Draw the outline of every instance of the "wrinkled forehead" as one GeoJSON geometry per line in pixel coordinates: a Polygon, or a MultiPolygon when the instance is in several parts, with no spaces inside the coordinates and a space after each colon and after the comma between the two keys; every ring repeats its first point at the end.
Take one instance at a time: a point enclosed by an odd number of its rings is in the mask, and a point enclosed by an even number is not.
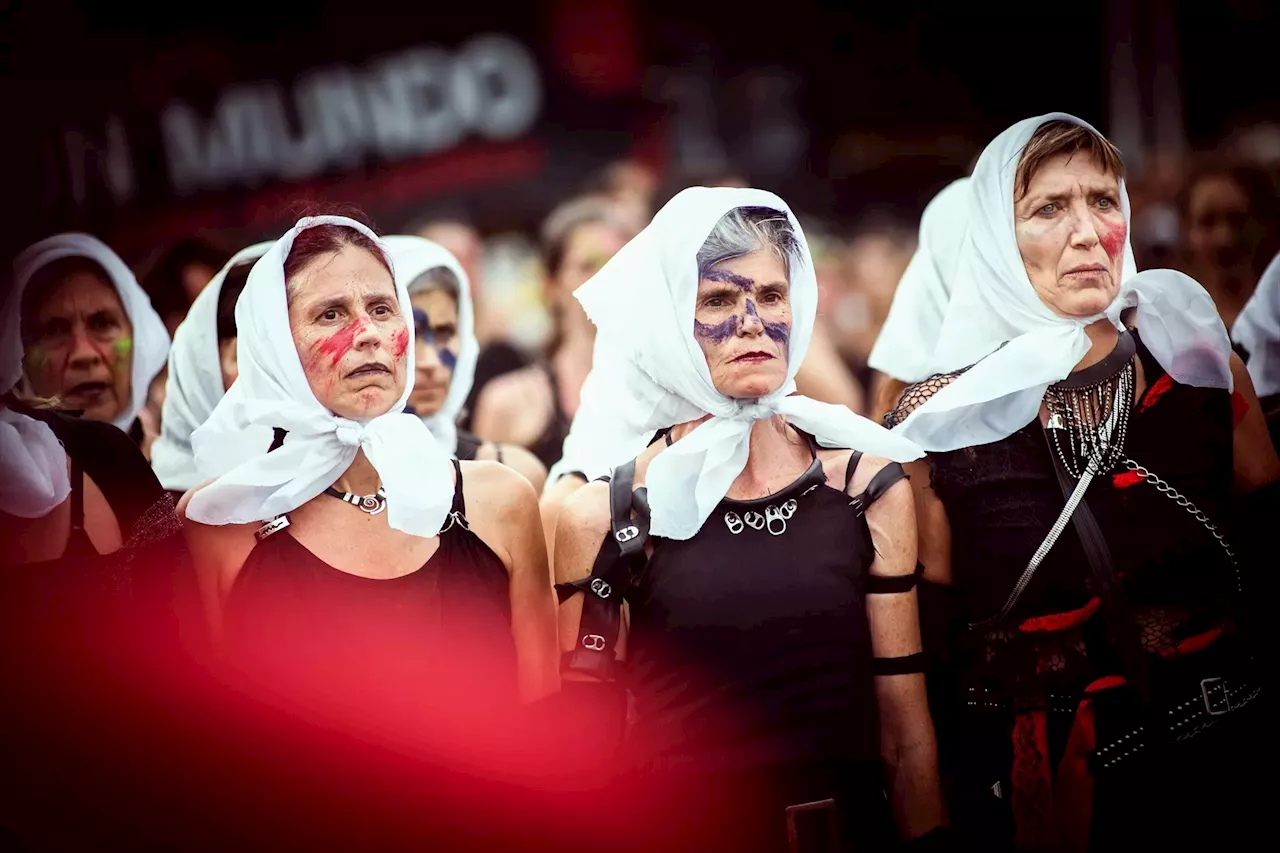
{"type": "Polygon", "coordinates": [[[306,305],[337,299],[356,300],[377,296],[397,299],[397,288],[390,274],[374,256],[359,247],[343,247],[343,249],[317,258],[292,276],[286,284],[291,303],[306,305]]]}
{"type": "Polygon", "coordinates": [[[1028,198],[1056,195],[1068,195],[1078,192],[1119,192],[1121,178],[1088,152],[1082,150],[1057,154],[1042,162],[1029,177],[1025,195],[1021,198],[1016,198],[1017,191],[1015,187],[1015,202],[1028,198]]]}
{"type": "Polygon", "coordinates": [[[24,315],[44,317],[68,314],[76,310],[115,310],[123,313],[123,304],[115,285],[103,267],[93,259],[82,257],[69,257],[54,261],[33,273],[23,297],[24,315]]]}

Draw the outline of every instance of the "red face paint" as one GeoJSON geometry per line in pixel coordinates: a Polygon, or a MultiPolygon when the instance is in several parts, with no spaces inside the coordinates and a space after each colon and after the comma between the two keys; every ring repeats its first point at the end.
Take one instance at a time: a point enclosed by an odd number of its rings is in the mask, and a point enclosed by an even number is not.
{"type": "Polygon", "coordinates": [[[317,353],[330,356],[330,365],[335,367],[345,354],[352,348],[355,336],[363,330],[363,323],[357,320],[346,325],[336,333],[320,342],[316,348],[317,353]]]}
{"type": "Polygon", "coordinates": [[[392,349],[394,357],[398,359],[404,356],[407,350],[409,335],[408,329],[404,328],[393,334],[392,341],[392,349]]]}
{"type": "Polygon", "coordinates": [[[1115,259],[1122,253],[1127,232],[1127,225],[1122,223],[1110,228],[1105,228],[1099,239],[1109,257],[1115,259]]]}

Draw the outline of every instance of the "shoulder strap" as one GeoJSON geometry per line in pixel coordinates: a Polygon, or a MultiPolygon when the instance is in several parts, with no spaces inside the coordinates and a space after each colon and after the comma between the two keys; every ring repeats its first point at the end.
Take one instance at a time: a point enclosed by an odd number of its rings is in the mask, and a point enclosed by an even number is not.
{"type": "Polygon", "coordinates": [[[560,602],[578,593],[585,594],[575,649],[564,656],[561,670],[585,673],[602,680],[614,678],[615,652],[621,621],[620,610],[635,569],[641,568],[645,559],[644,546],[648,533],[647,496],[644,489],[633,490],[635,465],[634,460],[615,469],[610,480],[610,537],[602,545],[589,576],[576,581],[555,585],[560,602]]]}
{"type": "Polygon", "coordinates": [[[854,476],[863,454],[861,450],[853,450],[847,463],[843,491],[847,494],[852,482],[854,476]]]}
{"type": "Polygon", "coordinates": [[[865,513],[866,509],[881,497],[894,485],[901,480],[908,478],[900,463],[891,462],[873,476],[866,489],[852,500],[851,504],[859,514],[865,513]]]}
{"type": "Polygon", "coordinates": [[[451,509],[451,513],[457,513],[465,518],[466,511],[465,507],[464,482],[459,460],[455,458],[450,458],[455,471],[456,476],[455,485],[455,490],[451,509]]]}
{"type": "Polygon", "coordinates": [[[70,487],[71,491],[70,518],[70,530],[75,531],[84,531],[84,472],[76,454],[67,453],[70,460],[70,487]]]}

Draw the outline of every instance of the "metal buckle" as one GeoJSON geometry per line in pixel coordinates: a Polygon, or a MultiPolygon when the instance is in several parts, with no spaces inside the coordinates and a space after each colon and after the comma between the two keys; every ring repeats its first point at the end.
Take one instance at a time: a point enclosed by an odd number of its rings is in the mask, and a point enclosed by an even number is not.
{"type": "Polygon", "coordinates": [[[615,534],[615,539],[620,543],[624,543],[635,539],[639,534],[638,527],[632,525],[618,530],[615,534]]]}
{"type": "Polygon", "coordinates": [[[1200,680],[1202,696],[1207,713],[1212,716],[1218,716],[1223,715],[1233,710],[1230,703],[1230,696],[1227,686],[1221,677],[1213,677],[1200,680]],[[1221,690],[1221,702],[1215,710],[1215,703],[1211,696],[1211,690],[1221,690]]]}
{"type": "Polygon", "coordinates": [[[595,651],[600,651],[604,650],[606,646],[606,642],[603,636],[596,634],[587,634],[582,639],[582,644],[584,648],[595,651]]]}
{"type": "Polygon", "coordinates": [[[607,582],[600,578],[596,578],[591,581],[590,587],[591,591],[601,598],[606,599],[611,595],[611,585],[607,582]]]}

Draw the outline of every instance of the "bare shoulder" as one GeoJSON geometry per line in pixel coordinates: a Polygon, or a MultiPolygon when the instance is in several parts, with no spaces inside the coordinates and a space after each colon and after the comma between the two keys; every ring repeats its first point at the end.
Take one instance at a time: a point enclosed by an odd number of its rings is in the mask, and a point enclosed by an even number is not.
{"type": "Polygon", "coordinates": [[[524,513],[537,508],[537,496],[532,486],[524,476],[503,464],[492,461],[464,461],[459,463],[462,473],[464,495],[469,515],[479,512],[488,515],[507,516],[524,513]]]}
{"type": "MultiPolygon", "coordinates": [[[[831,487],[845,491],[845,483],[853,451],[848,449],[836,449],[826,450],[820,449],[818,455],[823,464],[828,483],[831,487]]],[[[864,453],[860,458],[849,482],[848,494],[855,495],[860,494],[880,471],[894,463],[889,459],[864,453]]]]}

